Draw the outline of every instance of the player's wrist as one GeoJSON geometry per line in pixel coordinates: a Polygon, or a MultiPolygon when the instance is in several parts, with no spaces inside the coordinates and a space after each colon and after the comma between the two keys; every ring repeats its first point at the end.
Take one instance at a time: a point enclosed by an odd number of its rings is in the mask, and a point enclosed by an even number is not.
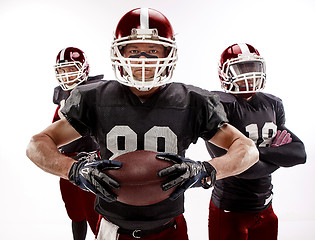
{"type": "Polygon", "coordinates": [[[77,185],[77,177],[78,173],[81,163],[82,162],[77,161],[73,161],[72,165],[70,167],[68,174],[68,178],[70,182],[76,185],[77,185]]]}
{"type": "Polygon", "coordinates": [[[213,165],[212,166],[209,162],[205,161],[203,162],[202,163],[202,164],[204,168],[208,175],[207,180],[207,182],[210,182],[209,186],[207,186],[208,188],[213,187],[216,181],[216,176],[217,172],[213,165]]]}

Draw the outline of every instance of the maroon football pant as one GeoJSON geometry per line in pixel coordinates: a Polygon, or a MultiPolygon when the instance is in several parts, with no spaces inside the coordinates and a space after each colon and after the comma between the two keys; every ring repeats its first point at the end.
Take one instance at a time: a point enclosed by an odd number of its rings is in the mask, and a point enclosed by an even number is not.
{"type": "Polygon", "coordinates": [[[94,206],[95,196],[94,194],[83,190],[73,184],[67,180],[60,178],[60,187],[62,198],[64,202],[67,213],[70,219],[75,222],[80,222],[86,219],[93,233],[96,234],[96,230],[99,214],[94,210],[94,206]]]}
{"type": "Polygon", "coordinates": [[[278,219],[273,211],[272,206],[265,210],[259,213],[241,212],[226,212],[223,210],[218,208],[210,201],[209,222],[209,240],[273,240],[277,240],[278,228],[278,219]]]}

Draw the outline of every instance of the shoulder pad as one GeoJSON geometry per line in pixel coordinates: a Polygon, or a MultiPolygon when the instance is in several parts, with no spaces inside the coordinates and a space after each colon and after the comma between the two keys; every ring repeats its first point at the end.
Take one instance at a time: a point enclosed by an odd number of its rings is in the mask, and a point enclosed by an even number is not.
{"type": "Polygon", "coordinates": [[[82,92],[89,91],[93,89],[95,89],[104,84],[106,84],[110,81],[102,80],[94,80],[92,81],[87,81],[82,84],[79,85],[72,90],[72,92],[76,90],[82,92]]]}
{"type": "Polygon", "coordinates": [[[105,75],[98,75],[94,76],[90,76],[88,77],[88,81],[86,82],[98,80],[102,80],[104,76],[105,75]]]}
{"type": "Polygon", "coordinates": [[[236,101],[236,99],[234,95],[220,91],[212,91],[210,92],[219,96],[221,102],[227,103],[231,103],[236,101]]]}
{"type": "Polygon", "coordinates": [[[60,86],[58,86],[54,88],[53,103],[59,105],[60,101],[68,98],[69,96],[69,92],[63,91],[60,86]]]}
{"type": "Polygon", "coordinates": [[[282,104],[282,99],[280,99],[280,98],[268,93],[264,93],[260,92],[255,94],[260,95],[267,97],[267,98],[277,102],[281,102],[282,104]]]}
{"type": "Polygon", "coordinates": [[[186,85],[187,89],[190,91],[192,91],[204,96],[210,95],[211,93],[207,90],[201,88],[193,85],[186,85]]]}
{"type": "Polygon", "coordinates": [[[212,92],[202,88],[196,86],[190,85],[186,85],[187,89],[191,92],[194,92],[200,95],[200,96],[212,99],[215,101],[219,102],[220,100],[220,98],[218,94],[215,93],[217,92],[212,92]]]}

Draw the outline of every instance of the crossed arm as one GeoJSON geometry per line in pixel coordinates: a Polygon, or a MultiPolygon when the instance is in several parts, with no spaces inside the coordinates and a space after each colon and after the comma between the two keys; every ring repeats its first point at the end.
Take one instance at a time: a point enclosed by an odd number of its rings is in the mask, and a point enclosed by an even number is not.
{"type": "Polygon", "coordinates": [[[224,124],[210,141],[212,143],[222,148],[227,150],[227,153],[222,156],[214,158],[210,161],[211,165],[214,166],[217,171],[216,179],[220,179],[239,174],[246,170],[257,162],[258,162],[259,153],[253,141],[250,139],[244,136],[241,132],[231,125],[227,124],[224,124]]]}
{"type": "Polygon", "coordinates": [[[289,143],[285,144],[275,147],[263,147],[259,148],[259,150],[260,160],[265,162],[271,164],[281,167],[291,167],[300,164],[304,164],[306,161],[306,156],[305,147],[302,141],[292,132],[284,126],[280,126],[277,130],[283,131],[287,131],[290,135],[292,139],[293,140],[289,143]]]}
{"type": "Polygon", "coordinates": [[[306,159],[306,155],[304,145],[300,139],[284,126],[280,126],[278,129],[278,133],[276,137],[275,137],[271,146],[265,147],[258,147],[260,161],[250,168],[244,172],[237,177],[248,179],[255,179],[267,176],[272,173],[280,167],[291,167],[296,165],[305,163],[306,159]]]}

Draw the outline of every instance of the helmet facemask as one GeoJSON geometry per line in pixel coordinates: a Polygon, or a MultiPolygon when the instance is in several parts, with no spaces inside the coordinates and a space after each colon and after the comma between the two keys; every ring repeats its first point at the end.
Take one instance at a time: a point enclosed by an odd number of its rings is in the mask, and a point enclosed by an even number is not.
{"type": "Polygon", "coordinates": [[[72,62],[64,61],[59,61],[55,66],[55,71],[57,80],[60,86],[64,91],[68,91],[71,90],[83,82],[87,80],[88,76],[86,71],[83,70],[86,69],[86,61],[82,66],[82,63],[78,61],[70,61],[72,62]],[[64,71],[64,68],[67,68],[74,67],[78,70],[74,71],[64,71]]]}
{"type": "Polygon", "coordinates": [[[132,87],[134,87],[141,91],[147,91],[154,87],[161,86],[169,82],[172,76],[177,60],[177,49],[175,41],[158,36],[158,32],[157,29],[134,29],[131,30],[131,35],[123,38],[115,39],[112,44],[111,51],[111,60],[115,75],[118,81],[123,84],[132,87]],[[124,57],[123,53],[124,47],[128,44],[138,44],[136,43],[158,44],[165,47],[166,57],[160,58],[142,53],[138,56],[124,57]],[[136,78],[132,72],[132,68],[139,68],[142,72],[141,77],[136,78]],[[146,77],[146,72],[154,70],[154,74],[151,78],[146,77]],[[146,58],[140,58],[140,56],[144,56],[146,58]]]}
{"type": "Polygon", "coordinates": [[[221,81],[221,85],[224,90],[229,93],[236,94],[241,94],[245,96],[251,96],[260,91],[265,87],[266,74],[265,65],[264,59],[256,54],[252,53],[245,54],[239,54],[239,58],[230,59],[225,62],[219,70],[219,74],[221,81]]]}

